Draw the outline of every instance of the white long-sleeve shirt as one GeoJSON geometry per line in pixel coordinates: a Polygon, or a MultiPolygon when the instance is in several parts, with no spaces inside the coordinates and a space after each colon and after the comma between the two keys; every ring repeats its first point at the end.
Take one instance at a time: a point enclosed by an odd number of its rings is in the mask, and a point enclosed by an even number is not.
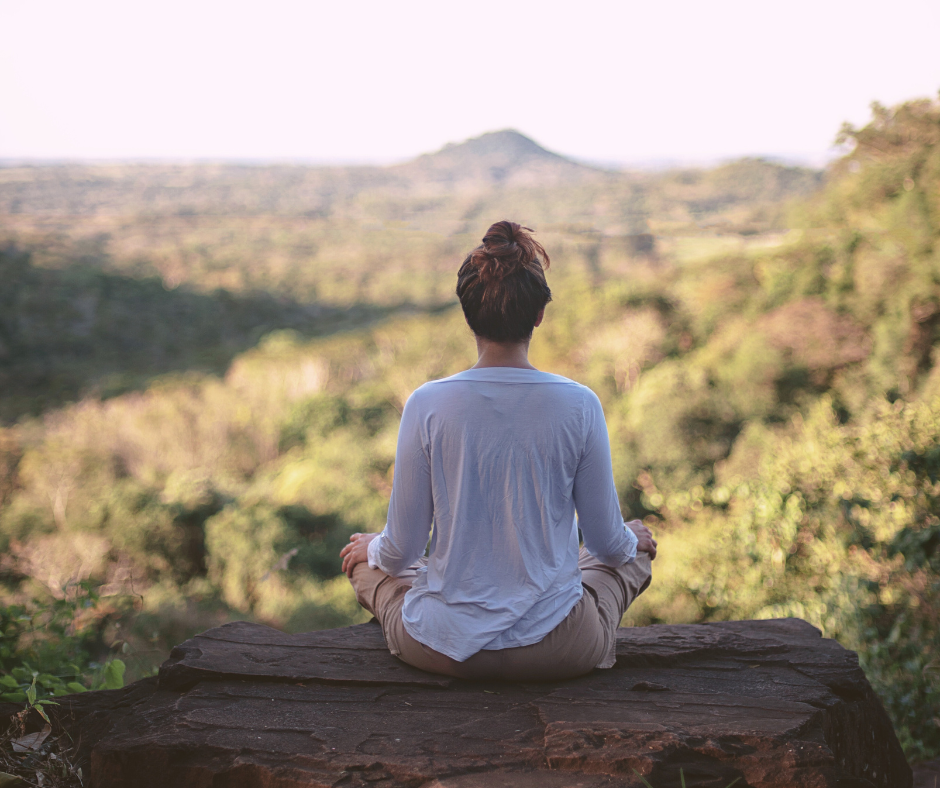
{"type": "Polygon", "coordinates": [[[578,566],[579,527],[587,550],[606,565],[618,566],[635,560],[637,537],[624,524],[613,479],[608,435],[601,403],[590,389],[563,377],[534,370],[505,367],[473,369],[423,385],[410,396],[402,414],[387,524],[381,535],[369,544],[369,564],[395,577],[422,557],[431,534],[428,567],[420,569],[403,604],[403,626],[416,640],[461,662],[479,651],[524,646],[539,642],[566,617],[583,594],[578,566]]]}

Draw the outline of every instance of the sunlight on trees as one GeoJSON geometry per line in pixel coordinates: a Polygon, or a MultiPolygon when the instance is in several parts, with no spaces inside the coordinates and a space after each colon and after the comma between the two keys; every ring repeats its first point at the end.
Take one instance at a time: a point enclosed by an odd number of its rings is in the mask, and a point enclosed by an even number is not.
{"type": "Polygon", "coordinates": [[[128,168],[95,188],[101,215],[83,224],[55,214],[58,197],[82,206],[82,167],[49,171],[57,182],[13,192],[0,182],[0,203],[19,245],[0,254],[0,613],[13,633],[12,614],[62,616],[79,588],[96,589],[93,611],[41,648],[22,636],[0,659],[11,692],[23,691],[12,667],[74,660],[65,679],[94,687],[108,658],[127,657],[128,679],[147,674],[175,643],[206,627],[242,616],[294,631],[365,620],[338,565],[337,552],[353,531],[379,531],[387,511],[400,411],[413,388],[473,364],[473,340],[451,295],[458,261],[493,215],[511,214],[532,222],[552,255],[553,302],[531,348],[533,364],[591,385],[605,405],[623,514],[651,523],[661,544],[653,584],[627,616],[633,624],[795,615],[856,650],[912,758],[940,755],[937,706],[940,701],[940,364],[940,103],[926,100],[875,111],[868,127],[842,130],[849,151],[825,176],[750,159],[708,171],[594,178],[548,189],[525,186],[450,195],[438,183],[410,191],[406,181],[348,170],[304,172],[285,184],[278,172],[222,170],[187,190],[185,212],[162,191],[165,171],[128,168]],[[119,212],[148,181],[154,201],[132,217],[119,212]]]}

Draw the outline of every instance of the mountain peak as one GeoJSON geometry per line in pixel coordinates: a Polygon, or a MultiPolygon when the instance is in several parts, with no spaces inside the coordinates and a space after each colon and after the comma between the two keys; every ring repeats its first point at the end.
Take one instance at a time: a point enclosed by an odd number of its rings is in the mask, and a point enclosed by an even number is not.
{"type": "Polygon", "coordinates": [[[427,181],[450,185],[490,185],[499,184],[522,186],[580,180],[596,177],[599,172],[546,149],[530,138],[514,129],[504,129],[485,133],[459,143],[449,143],[438,151],[421,156],[399,167],[410,175],[427,181]]]}
{"type": "Polygon", "coordinates": [[[446,152],[459,152],[471,156],[504,156],[509,157],[517,161],[535,158],[542,158],[558,160],[566,160],[561,156],[551,152],[541,146],[533,140],[515,129],[504,129],[488,132],[460,143],[448,143],[441,151],[429,155],[433,157],[446,152]]]}

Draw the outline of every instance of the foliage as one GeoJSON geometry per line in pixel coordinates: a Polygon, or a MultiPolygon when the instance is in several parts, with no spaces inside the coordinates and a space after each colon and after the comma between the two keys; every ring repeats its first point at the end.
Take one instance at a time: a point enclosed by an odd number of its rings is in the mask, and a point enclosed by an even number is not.
{"type": "Polygon", "coordinates": [[[84,583],[68,589],[68,595],[62,599],[33,600],[28,604],[0,605],[0,698],[9,702],[26,703],[44,715],[43,705],[52,703],[51,698],[89,689],[115,689],[124,686],[125,663],[119,658],[96,659],[101,649],[100,596],[90,584],[84,583]]]}
{"type": "Polygon", "coordinates": [[[340,522],[335,514],[316,516],[303,506],[291,505],[276,508],[267,503],[252,506],[227,509],[206,522],[206,539],[209,558],[208,570],[210,579],[220,587],[223,599],[235,609],[250,610],[257,605],[261,587],[278,568],[326,579],[339,575],[341,565],[338,555],[353,529],[340,522]]]}
{"type": "Polygon", "coordinates": [[[762,533],[768,541],[750,546],[751,553],[766,549],[755,585],[768,590],[756,600],[764,603],[756,615],[800,614],[859,652],[866,671],[892,716],[906,750],[919,758],[940,749],[940,732],[933,720],[940,698],[940,683],[935,672],[940,651],[940,555],[937,551],[940,534],[940,455],[940,399],[914,403],[877,403],[853,425],[841,426],[825,402],[820,404],[793,443],[785,443],[746,496],[731,505],[736,519],[728,536],[762,533]],[[773,564],[783,551],[782,567],[773,564]]]}
{"type": "Polygon", "coordinates": [[[812,408],[805,420],[797,418],[790,436],[777,439],[752,476],[727,488],[713,488],[704,502],[673,495],[660,506],[686,525],[663,539],[664,576],[643,609],[656,611],[664,597],[696,620],[796,616],[808,620],[859,653],[867,675],[888,709],[908,753],[922,758],[940,749],[940,734],[933,720],[940,697],[940,683],[936,671],[940,645],[940,414],[940,397],[913,403],[877,401],[850,424],[840,424],[830,399],[823,399],[812,408]],[[672,551],[673,540],[698,531],[698,539],[679,557],[672,551]]]}
{"type": "Polygon", "coordinates": [[[126,641],[158,663],[169,647],[205,627],[243,616],[294,630],[363,620],[335,556],[351,532],[381,529],[391,488],[399,413],[413,388],[473,364],[473,340],[452,298],[455,267],[489,221],[505,214],[534,224],[552,255],[553,302],[530,347],[534,365],[589,384],[604,402],[623,512],[657,526],[657,579],[629,614],[635,622],[677,622],[774,615],[801,615],[858,652],[911,757],[937,756],[938,546],[940,271],[940,103],[920,100],[891,109],[876,107],[870,125],[843,131],[848,151],[821,180],[819,174],[750,159],[700,173],[610,174],[536,157],[557,179],[539,188],[513,176],[497,184],[486,164],[503,155],[490,149],[458,190],[447,185],[466,149],[397,169],[119,167],[106,173],[73,166],[30,172],[0,168],[0,210],[24,253],[0,255],[10,285],[0,292],[0,480],[0,600],[51,599],[35,615],[61,619],[62,636],[17,635],[19,662],[3,669],[25,697],[36,672],[36,702],[63,689],[54,680],[101,683],[102,642],[126,641]],[[143,598],[132,618],[117,605],[83,630],[86,613],[63,588],[76,584],[143,598]],[[52,648],[45,663],[26,648],[52,648]]]}
{"type": "Polygon", "coordinates": [[[277,296],[261,291],[235,293],[219,290],[200,292],[186,285],[169,287],[157,276],[129,276],[126,272],[102,270],[84,258],[62,269],[38,267],[33,259],[40,254],[0,248],[0,279],[5,284],[0,292],[0,385],[5,393],[0,402],[0,421],[11,421],[24,414],[34,414],[88,394],[110,397],[141,386],[157,375],[186,369],[222,373],[238,353],[255,345],[262,336],[277,329],[290,329],[310,337],[341,329],[351,319],[362,321],[385,315],[396,306],[362,305],[353,310],[341,310],[314,302],[304,304],[285,294],[277,296]]]}

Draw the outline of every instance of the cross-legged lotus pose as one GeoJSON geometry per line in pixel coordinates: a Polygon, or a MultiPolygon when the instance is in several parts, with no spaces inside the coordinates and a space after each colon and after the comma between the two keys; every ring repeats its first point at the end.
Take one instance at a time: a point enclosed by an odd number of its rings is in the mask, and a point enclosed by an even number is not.
{"type": "Polygon", "coordinates": [[[528,346],[534,328],[540,325],[551,294],[543,273],[550,260],[544,249],[520,225],[503,220],[490,227],[481,244],[468,255],[458,272],[457,294],[477,344],[479,360],[470,370],[422,385],[409,398],[402,414],[387,523],[381,534],[354,534],[340,554],[360,604],[377,618],[391,652],[416,668],[466,679],[551,680],[573,677],[615,664],[615,633],[625,609],[648,586],[657,542],[639,520],[624,524],[613,479],[609,440],[601,404],[593,391],[564,377],[541,372],[528,363],[528,346]]]}

